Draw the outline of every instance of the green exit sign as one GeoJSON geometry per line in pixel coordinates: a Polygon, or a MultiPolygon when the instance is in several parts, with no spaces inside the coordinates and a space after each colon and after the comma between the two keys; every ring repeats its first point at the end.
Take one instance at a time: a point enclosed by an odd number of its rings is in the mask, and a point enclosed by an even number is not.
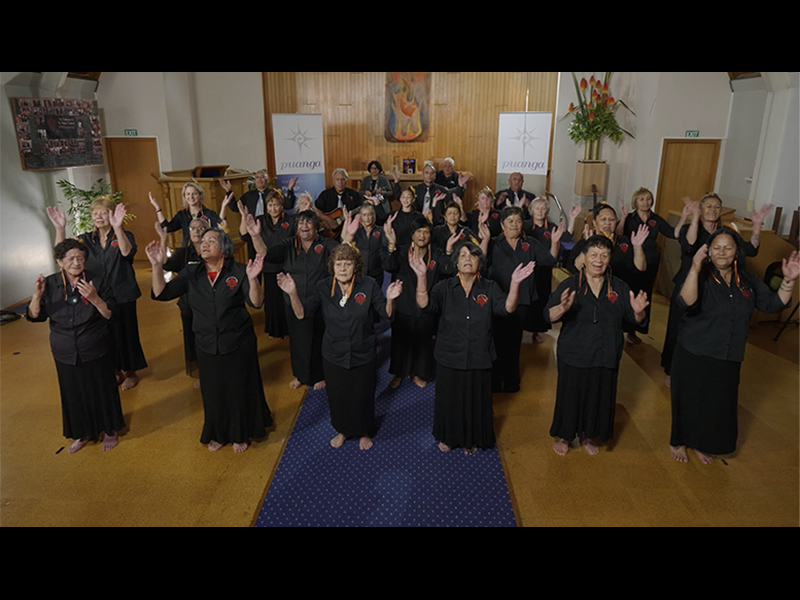
{"type": "Polygon", "coordinates": [[[699,130],[687,130],[685,133],[685,137],[690,138],[699,138],[699,130]]]}
{"type": "Polygon", "coordinates": [[[137,129],[125,129],[124,132],[125,136],[135,137],[139,135],[137,129]]]}

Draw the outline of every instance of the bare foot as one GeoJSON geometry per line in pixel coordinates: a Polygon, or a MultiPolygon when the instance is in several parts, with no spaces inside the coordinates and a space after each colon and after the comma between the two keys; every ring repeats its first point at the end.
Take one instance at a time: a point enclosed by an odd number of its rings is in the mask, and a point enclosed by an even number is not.
{"type": "Polygon", "coordinates": [[[473,448],[465,448],[463,449],[463,453],[466,455],[473,455],[477,452],[477,448],[475,447],[471,447],[473,448]]]}
{"type": "Polygon", "coordinates": [[[289,384],[290,388],[293,389],[297,389],[302,385],[300,381],[296,378],[294,378],[289,384]]]}
{"type": "Polygon", "coordinates": [[[103,451],[107,451],[111,450],[117,446],[118,442],[118,437],[116,432],[112,435],[105,434],[103,441],[102,448],[103,451]]]}
{"type": "Polygon", "coordinates": [[[209,451],[214,452],[218,451],[221,447],[222,449],[222,444],[213,440],[209,442],[208,447],[209,451]]]}
{"type": "Polygon", "coordinates": [[[668,388],[672,387],[671,386],[671,376],[669,375],[665,375],[664,380],[664,385],[668,388]]]}
{"type": "Polygon", "coordinates": [[[447,452],[451,450],[451,449],[448,445],[443,442],[439,442],[438,446],[441,451],[443,452],[447,452]]]}
{"type": "Polygon", "coordinates": [[[316,390],[324,389],[326,386],[326,384],[324,380],[323,380],[314,384],[313,389],[316,390]]]}
{"type": "Polygon", "coordinates": [[[362,436],[359,441],[359,448],[362,450],[366,450],[370,449],[373,445],[372,439],[371,438],[366,436],[362,436]]]}
{"type": "Polygon", "coordinates": [[[330,445],[334,448],[338,448],[342,446],[346,438],[344,434],[339,434],[332,439],[331,438],[330,445]]]}
{"type": "Polygon", "coordinates": [[[599,446],[598,446],[590,439],[586,437],[581,437],[581,444],[589,455],[594,455],[598,454],[599,450],[599,446]]]}
{"type": "Polygon", "coordinates": [[[194,382],[194,388],[199,389],[201,386],[200,381],[199,379],[194,382]]]}
{"type": "Polygon", "coordinates": [[[75,441],[69,446],[68,451],[70,453],[76,452],[89,442],[91,438],[86,437],[75,441]]]}
{"type": "Polygon", "coordinates": [[[242,453],[247,450],[249,444],[245,443],[234,443],[233,445],[233,449],[235,453],[242,453]]]}
{"type": "Polygon", "coordinates": [[[402,377],[398,377],[396,376],[389,382],[388,387],[392,389],[396,389],[400,384],[402,381],[402,377]]]}
{"type": "Polygon", "coordinates": [[[688,457],[685,445],[678,446],[674,446],[670,445],[670,453],[673,459],[679,462],[688,462],[688,457]]]}
{"type": "Polygon", "coordinates": [[[545,340],[541,333],[537,332],[534,337],[535,341],[538,343],[544,343],[545,340]]]}
{"type": "Polygon", "coordinates": [[[701,452],[695,449],[693,449],[693,450],[701,462],[701,463],[706,464],[710,464],[714,461],[714,457],[701,452]]]}
{"type": "Polygon", "coordinates": [[[126,390],[134,388],[139,382],[139,378],[135,371],[127,371],[125,374],[125,378],[120,386],[122,390],[126,390]]]}
{"type": "Polygon", "coordinates": [[[627,333],[627,340],[631,343],[635,345],[638,345],[642,343],[642,340],[637,336],[635,332],[631,333],[627,333]]]}
{"type": "Polygon", "coordinates": [[[419,387],[422,388],[426,387],[427,383],[427,382],[418,376],[414,375],[412,379],[415,384],[419,387]]]}
{"type": "Polygon", "coordinates": [[[125,380],[125,374],[121,371],[116,371],[115,375],[116,377],[116,382],[118,386],[125,380]]]}
{"type": "Polygon", "coordinates": [[[561,438],[557,438],[553,444],[553,448],[556,453],[561,456],[565,456],[568,452],[570,448],[569,443],[565,439],[561,438]]]}

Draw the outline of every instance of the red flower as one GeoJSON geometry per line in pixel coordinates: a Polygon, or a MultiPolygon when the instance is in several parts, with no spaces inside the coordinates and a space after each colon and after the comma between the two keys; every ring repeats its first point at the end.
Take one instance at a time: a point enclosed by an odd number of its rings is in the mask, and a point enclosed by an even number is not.
{"type": "Polygon", "coordinates": [[[314,248],[314,252],[318,254],[322,253],[323,251],[323,246],[318,244],[314,248]]]}
{"type": "Polygon", "coordinates": [[[571,102],[568,108],[568,113],[573,113],[574,111],[574,103],[571,102]]]}
{"type": "Polygon", "coordinates": [[[282,228],[284,229],[288,229],[289,227],[289,223],[287,222],[283,222],[281,225],[282,228]]]}
{"type": "Polygon", "coordinates": [[[628,244],[624,243],[622,245],[621,243],[619,247],[623,252],[627,252],[628,248],[629,248],[628,244]]]}
{"type": "Polygon", "coordinates": [[[585,90],[587,86],[587,82],[585,78],[582,78],[580,82],[580,89],[581,91],[585,90]]]}
{"type": "Polygon", "coordinates": [[[482,307],[488,302],[488,298],[485,294],[481,294],[474,300],[482,307]]]}
{"type": "Polygon", "coordinates": [[[608,84],[609,83],[605,82],[602,87],[602,90],[603,94],[608,94],[609,88],[608,89],[608,84]]]}
{"type": "Polygon", "coordinates": [[[651,219],[651,220],[648,221],[648,225],[651,227],[655,227],[656,225],[656,221],[651,219]]]}
{"type": "Polygon", "coordinates": [[[590,112],[589,115],[589,120],[592,121],[594,120],[595,116],[594,112],[590,112]]]}
{"type": "Polygon", "coordinates": [[[546,231],[544,232],[544,236],[546,239],[550,239],[551,237],[551,233],[550,231],[546,231]]]}
{"type": "Polygon", "coordinates": [[[752,297],[752,293],[750,289],[746,288],[744,289],[742,289],[742,293],[745,297],[745,298],[749,299],[752,297]]]}
{"type": "Polygon", "coordinates": [[[357,304],[361,305],[365,302],[366,298],[366,297],[365,293],[360,292],[355,296],[355,300],[357,304]]]}
{"type": "Polygon", "coordinates": [[[615,99],[613,97],[609,97],[608,100],[609,104],[612,105],[615,103],[615,99]]]}
{"type": "Polygon", "coordinates": [[[116,239],[112,241],[111,244],[112,247],[117,248],[119,244],[118,239],[117,241],[116,239]]]}
{"type": "Polygon", "coordinates": [[[493,219],[497,220],[499,217],[498,213],[494,213],[491,215],[493,219]]]}
{"type": "Polygon", "coordinates": [[[595,80],[594,76],[593,75],[590,77],[589,84],[590,86],[594,86],[595,80]]]}
{"type": "Polygon", "coordinates": [[[608,299],[613,303],[615,303],[618,297],[617,293],[613,291],[610,291],[608,295],[608,299]]]}
{"type": "Polygon", "coordinates": [[[595,84],[595,87],[598,91],[602,89],[602,85],[600,81],[601,80],[597,80],[595,84]]]}
{"type": "Polygon", "coordinates": [[[521,245],[521,247],[523,251],[527,251],[530,247],[530,246],[527,242],[523,242],[521,245]]]}
{"type": "Polygon", "coordinates": [[[436,262],[434,261],[430,261],[430,262],[428,265],[428,269],[429,271],[433,271],[436,267],[436,262]]]}
{"type": "Polygon", "coordinates": [[[374,238],[379,238],[381,234],[380,231],[376,231],[372,234],[374,238]]]}
{"type": "Polygon", "coordinates": [[[229,289],[233,290],[236,286],[238,282],[238,278],[232,276],[226,279],[226,284],[229,289]]]}

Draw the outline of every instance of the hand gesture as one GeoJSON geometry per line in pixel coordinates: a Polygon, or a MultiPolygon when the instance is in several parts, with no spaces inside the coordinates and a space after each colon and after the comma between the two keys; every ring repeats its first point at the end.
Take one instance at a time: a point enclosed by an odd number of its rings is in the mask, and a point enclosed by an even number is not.
{"type": "Polygon", "coordinates": [[[763,206],[758,211],[754,211],[751,215],[751,220],[753,223],[753,228],[755,231],[759,231],[763,225],[764,220],[769,212],[772,210],[773,206],[772,204],[767,204],[763,206]]]}
{"type": "Polygon", "coordinates": [[[436,192],[433,199],[432,206],[435,207],[439,201],[440,201],[444,200],[447,196],[447,194],[443,192],[436,192]]]}
{"type": "Polygon", "coordinates": [[[287,190],[292,190],[298,180],[298,177],[296,176],[289,181],[287,188],[287,190]]]}
{"type": "Polygon", "coordinates": [[[94,285],[91,281],[84,281],[83,279],[79,279],[77,284],[77,288],[82,297],[86,299],[89,302],[93,304],[99,300],[99,296],[96,289],[94,285]]]}
{"type": "Polygon", "coordinates": [[[551,245],[555,244],[559,244],[562,237],[566,230],[564,222],[560,220],[558,227],[552,230],[551,235],[551,245]]]}
{"type": "Polygon", "coordinates": [[[704,244],[699,248],[694,257],[692,263],[692,269],[697,273],[699,273],[708,255],[708,245],[704,244]]]}
{"type": "Polygon", "coordinates": [[[526,194],[523,194],[520,200],[519,206],[522,208],[527,208],[531,201],[526,194]]]}
{"type": "Polygon", "coordinates": [[[511,204],[507,197],[509,196],[506,192],[502,192],[497,196],[496,200],[496,204],[498,207],[501,203],[505,203],[508,206],[512,205],[511,204]]]}
{"type": "Polygon", "coordinates": [[[638,228],[636,232],[633,233],[631,237],[631,241],[634,246],[641,247],[647,239],[649,232],[649,228],[646,224],[641,224],[638,228]]]}
{"type": "Polygon", "coordinates": [[[161,210],[161,208],[157,200],[152,193],[153,192],[148,192],[150,202],[153,207],[157,212],[161,210]]]}
{"type": "Polygon", "coordinates": [[[46,207],[47,214],[49,218],[55,227],[57,229],[66,227],[66,216],[64,212],[59,210],[57,207],[46,207]]]}
{"type": "Polygon", "coordinates": [[[783,259],[781,268],[785,278],[792,280],[797,279],[800,274],[800,252],[794,251],[788,259],[783,259]]]}
{"type": "Polygon", "coordinates": [[[256,254],[255,258],[248,261],[246,268],[246,272],[248,279],[253,280],[257,279],[262,270],[263,266],[263,262],[264,256],[260,254],[256,254]]]}
{"type": "Polygon", "coordinates": [[[478,226],[480,239],[483,240],[491,238],[491,231],[486,221],[487,220],[480,220],[478,226]]]}
{"type": "Polygon", "coordinates": [[[687,219],[696,212],[699,214],[699,201],[692,201],[690,197],[683,197],[684,206],[682,212],[682,217],[687,219]]]}
{"type": "Polygon", "coordinates": [[[395,165],[392,165],[390,172],[392,176],[395,183],[399,183],[400,179],[400,175],[398,171],[397,170],[395,165]]]}
{"type": "Polygon", "coordinates": [[[248,234],[252,237],[260,236],[261,230],[261,221],[257,219],[252,215],[248,213],[245,213],[245,223],[248,234]]]}
{"type": "Polygon", "coordinates": [[[297,293],[296,283],[294,281],[291,275],[286,273],[277,273],[276,280],[279,287],[283,292],[290,296],[297,293]]]}
{"type": "Polygon", "coordinates": [[[396,245],[397,238],[392,225],[398,214],[396,211],[395,213],[389,216],[383,226],[385,236],[388,243],[396,245]]]}
{"type": "Polygon", "coordinates": [[[572,291],[568,288],[561,293],[559,308],[563,311],[562,314],[569,311],[575,299],[576,295],[576,291],[572,291]]]}
{"type": "Polygon", "coordinates": [[[523,266],[521,262],[512,273],[511,278],[511,282],[519,284],[533,274],[535,267],[535,261],[531,261],[523,266]]]}
{"type": "Polygon", "coordinates": [[[409,259],[409,264],[414,272],[418,277],[425,277],[427,272],[427,267],[425,262],[421,256],[412,256],[410,260],[409,259]]]}
{"type": "Polygon", "coordinates": [[[45,287],[45,277],[41,274],[35,279],[35,288],[33,296],[36,297],[41,298],[44,293],[45,287]]]}
{"type": "Polygon", "coordinates": [[[387,299],[396,299],[402,292],[402,280],[398,279],[390,284],[387,288],[386,295],[387,299]]]}
{"type": "Polygon", "coordinates": [[[347,243],[353,240],[360,225],[361,216],[360,213],[355,215],[355,217],[351,217],[352,213],[345,208],[343,210],[345,219],[342,230],[342,241],[347,243]]]}
{"type": "Polygon", "coordinates": [[[250,213],[244,204],[241,199],[237,201],[237,206],[241,215],[246,215],[250,213]]]}
{"type": "Polygon", "coordinates": [[[638,294],[635,297],[633,291],[629,291],[631,308],[633,309],[634,313],[640,314],[644,312],[646,308],[650,303],[647,299],[647,294],[643,291],[640,290],[638,294]]]}
{"type": "Polygon", "coordinates": [[[626,214],[628,214],[629,211],[627,206],[624,200],[620,199],[619,204],[619,214],[621,219],[624,219],[626,214]]]}
{"type": "Polygon", "coordinates": [[[459,240],[461,234],[460,230],[456,229],[456,230],[448,239],[446,246],[446,252],[448,255],[452,254],[454,246],[459,240]]]}
{"type": "Polygon", "coordinates": [[[223,213],[225,208],[229,205],[234,196],[232,192],[228,192],[223,198],[221,204],[221,208],[220,213],[223,213]]]}
{"type": "Polygon", "coordinates": [[[166,243],[168,233],[167,232],[166,228],[162,226],[160,222],[156,221],[155,224],[155,229],[160,238],[162,243],[166,243]]]}
{"type": "Polygon", "coordinates": [[[594,235],[594,231],[589,225],[587,221],[584,226],[584,239],[588,240],[590,237],[594,235]]]}
{"type": "Polygon", "coordinates": [[[152,266],[159,266],[163,265],[164,257],[164,251],[159,241],[154,240],[146,245],[145,252],[152,266]]]}
{"type": "Polygon", "coordinates": [[[465,184],[466,184],[470,177],[470,172],[460,173],[458,180],[458,185],[463,188],[465,184]]]}
{"type": "Polygon", "coordinates": [[[579,216],[582,211],[581,205],[577,204],[572,207],[569,214],[569,217],[574,220],[575,219],[579,216]]]}
{"type": "Polygon", "coordinates": [[[226,195],[232,192],[232,186],[229,180],[224,179],[220,178],[218,181],[220,186],[226,191],[226,195]]]}
{"type": "Polygon", "coordinates": [[[126,208],[122,202],[118,203],[113,211],[109,211],[109,219],[111,226],[115,229],[122,227],[126,213],[126,208]]]}

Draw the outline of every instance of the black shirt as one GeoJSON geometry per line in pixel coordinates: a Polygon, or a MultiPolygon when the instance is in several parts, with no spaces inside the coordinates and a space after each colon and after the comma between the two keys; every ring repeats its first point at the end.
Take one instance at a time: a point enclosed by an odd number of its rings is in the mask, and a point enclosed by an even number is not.
{"type": "Polygon", "coordinates": [[[364,269],[365,274],[377,280],[382,280],[383,276],[382,249],[384,242],[384,238],[382,229],[376,225],[372,229],[368,235],[366,230],[362,224],[356,232],[353,242],[361,254],[363,259],[364,269]]]}
{"type": "Polygon", "coordinates": [[[496,208],[501,209],[506,206],[506,199],[508,199],[513,206],[519,206],[524,195],[530,203],[537,197],[537,195],[521,188],[519,191],[515,192],[510,188],[499,191],[494,198],[496,198],[495,203],[496,208]],[[504,192],[507,197],[500,197],[504,192]]]}
{"type": "MultiPolygon", "coordinates": [[[[396,310],[404,315],[419,316],[422,311],[417,305],[415,296],[417,281],[417,276],[411,267],[408,259],[410,246],[400,246],[393,252],[389,252],[385,246],[383,252],[383,268],[392,275],[392,281],[401,280],[403,284],[403,292],[395,301],[396,310]]],[[[427,271],[426,276],[429,291],[443,278],[449,277],[456,272],[451,257],[446,255],[441,251],[429,245],[426,254],[427,271]]]]}
{"type": "MultiPolygon", "coordinates": [[[[435,226],[431,234],[431,245],[439,249],[443,252],[446,252],[447,243],[452,234],[448,225],[443,224],[435,226]]],[[[459,237],[456,244],[466,240],[471,241],[477,245],[480,245],[480,241],[470,228],[459,225],[456,225],[459,237]]]]}
{"type": "Polygon", "coordinates": [[[630,303],[630,287],[623,281],[615,276],[611,277],[611,294],[608,288],[608,277],[604,281],[598,298],[594,295],[587,282],[585,277],[582,273],[563,280],[552,294],[544,310],[544,318],[550,322],[549,309],[560,304],[562,293],[566,290],[577,290],[574,302],[568,311],[559,319],[562,323],[557,346],[557,359],[573,367],[586,368],[602,367],[617,369],[623,352],[624,342],[622,324],[626,321],[637,326],[643,326],[647,322],[638,323],[630,303]]]}
{"type": "Polygon", "coordinates": [[[440,315],[434,353],[437,362],[451,369],[490,369],[496,356],[492,333],[492,315],[504,316],[508,314],[505,308],[506,295],[497,283],[484,278],[478,278],[474,281],[468,298],[458,277],[452,277],[436,284],[429,292],[429,303],[425,310],[440,315]]]}
{"type": "MultiPolygon", "coordinates": [[[[315,203],[315,207],[325,214],[329,214],[335,211],[339,208],[340,196],[333,186],[321,192],[315,203]]],[[[349,212],[352,211],[363,203],[361,195],[356,191],[350,188],[346,188],[342,191],[341,198],[341,203],[349,212]]]]}
{"type": "MultiPolygon", "coordinates": [[[[296,233],[296,219],[292,216],[288,216],[284,214],[277,223],[268,215],[259,218],[261,225],[261,230],[260,235],[268,249],[285,239],[293,238],[296,233]]],[[[280,265],[264,260],[262,270],[263,273],[276,273],[282,270],[280,265]]],[[[240,239],[248,244],[248,247],[252,247],[252,241],[249,233],[240,234],[240,239]]],[[[255,250],[253,247],[253,254],[250,259],[255,257],[255,250]]]]}
{"type": "MultiPolygon", "coordinates": [[[[634,260],[634,249],[630,239],[625,236],[616,236],[614,242],[611,253],[609,265],[612,274],[618,277],[635,289],[641,289],[643,278],[643,271],[639,271],[635,265],[634,260]]],[[[583,251],[586,245],[587,240],[582,238],[574,246],[564,265],[571,273],[577,273],[578,269],[575,266],[575,260],[583,251]]]]}
{"type": "MultiPolygon", "coordinates": [[[[487,225],[489,228],[492,238],[499,236],[502,232],[502,228],[500,222],[500,212],[494,209],[492,209],[487,220],[487,225]]],[[[471,230],[477,234],[480,239],[480,228],[479,223],[480,211],[476,209],[467,213],[467,224],[471,230]]]]}
{"type": "Polygon", "coordinates": [[[194,317],[192,327],[198,349],[208,354],[223,355],[233,352],[239,348],[242,343],[255,335],[251,318],[245,303],[252,305],[249,294],[250,290],[245,265],[227,258],[216,277],[214,286],[210,283],[204,263],[190,264],[179,273],[177,277],[167,282],[165,289],[156,298],[151,291],[152,298],[159,301],[168,301],[185,295],[194,317]]]}
{"type": "MultiPolygon", "coordinates": [[[[67,276],[60,271],[45,278],[45,289],[41,299],[39,315],[35,318],[26,313],[27,320],[33,322],[50,321],[50,344],[53,357],[59,362],[74,365],[79,361],[86,362],[102,357],[113,349],[109,323],[92,304],[82,298],[77,290],[72,290],[67,276]],[[67,295],[79,298],[78,302],[71,305],[66,300],[67,295]],[[64,288],[64,276],[66,278],[69,291],[64,288]]],[[[86,281],[92,283],[113,314],[114,306],[113,293],[103,276],[85,270],[84,275],[86,281]]]]}
{"type": "Polygon", "coordinates": [[[625,217],[623,234],[628,237],[637,232],[639,227],[644,224],[648,227],[648,235],[643,245],[643,249],[646,256],[648,269],[653,269],[657,267],[660,256],[657,243],[659,234],[663,235],[667,238],[672,239],[676,239],[674,232],[674,226],[672,226],[662,217],[655,213],[651,212],[649,218],[646,222],[642,220],[637,211],[633,211],[625,217]]]}
{"type": "MultiPolygon", "coordinates": [[[[282,270],[291,275],[296,284],[299,297],[305,299],[316,283],[329,275],[327,266],[329,254],[340,243],[335,240],[318,235],[312,242],[307,252],[303,250],[301,242],[296,236],[282,240],[276,244],[268,247],[265,260],[269,262],[282,265],[282,270]]],[[[285,303],[290,304],[289,296],[284,293],[285,303]]]]}
{"type": "MultiPolygon", "coordinates": [[[[543,266],[552,266],[556,265],[556,260],[545,247],[534,238],[523,235],[517,240],[516,247],[513,249],[502,233],[490,241],[488,256],[489,267],[488,274],[489,278],[497,283],[507,295],[511,281],[511,275],[518,265],[524,265],[531,261],[535,261],[536,267],[543,266]]],[[[518,305],[531,305],[538,297],[535,282],[537,275],[535,268],[533,276],[527,278],[520,283],[518,305]]]]}
{"type": "MultiPolygon", "coordinates": [[[[691,267],[695,255],[699,248],[708,243],[712,233],[709,233],[702,224],[699,224],[696,240],[694,244],[690,244],[687,238],[688,231],[691,226],[688,224],[683,226],[679,233],[679,241],[681,248],[681,264],[673,279],[674,284],[679,284],[683,282],[691,267]]],[[[744,257],[756,257],[758,253],[758,248],[753,246],[751,242],[742,240],[737,231],[730,230],[732,234],[738,237],[738,245],[740,249],[742,264],[744,264],[744,257]]]]}
{"type": "MultiPolygon", "coordinates": [[[[685,349],[694,354],[729,361],[741,362],[744,356],[750,316],[755,308],[768,313],[780,312],[792,303],[784,305],[777,293],[771,291],[763,281],[748,271],[741,272],[739,286],[732,277],[730,287],[712,264],[707,264],[698,277],[698,301],[686,310],[682,320],[678,341],[685,349]]],[[[677,297],[680,307],[687,307],[679,293],[677,297]]]]}
{"type": "Polygon", "coordinates": [[[188,208],[179,210],[176,214],[170,221],[164,220],[161,222],[161,226],[166,228],[167,233],[181,230],[183,235],[182,246],[186,246],[191,243],[190,233],[189,228],[192,220],[196,218],[200,218],[210,223],[211,227],[215,227],[221,223],[219,215],[214,211],[201,205],[201,212],[197,215],[193,215],[188,208]]]}
{"type": "Polygon", "coordinates": [[[321,311],[325,325],[325,332],[322,342],[322,353],[327,360],[343,368],[350,369],[367,363],[375,358],[377,338],[374,327],[375,314],[386,318],[386,299],[374,279],[368,276],[356,275],[352,289],[344,307],[340,305],[343,294],[338,283],[334,284],[334,277],[329,277],[316,283],[312,291],[303,302],[306,319],[311,317],[316,311],[321,311]]]}
{"type": "Polygon", "coordinates": [[[412,224],[418,217],[422,216],[420,212],[413,210],[410,212],[404,212],[401,210],[392,213],[397,215],[392,224],[392,228],[396,235],[397,247],[410,245],[411,241],[411,228],[412,224]]]}
{"type": "Polygon", "coordinates": [[[105,249],[101,246],[98,230],[82,234],[78,238],[85,245],[89,252],[85,267],[89,271],[103,274],[106,281],[112,288],[116,302],[122,304],[132,302],[142,295],[136,279],[133,262],[137,249],[134,235],[127,231],[125,233],[131,245],[131,250],[127,256],[123,256],[118,248],[119,243],[113,228],[108,232],[105,249]]]}

